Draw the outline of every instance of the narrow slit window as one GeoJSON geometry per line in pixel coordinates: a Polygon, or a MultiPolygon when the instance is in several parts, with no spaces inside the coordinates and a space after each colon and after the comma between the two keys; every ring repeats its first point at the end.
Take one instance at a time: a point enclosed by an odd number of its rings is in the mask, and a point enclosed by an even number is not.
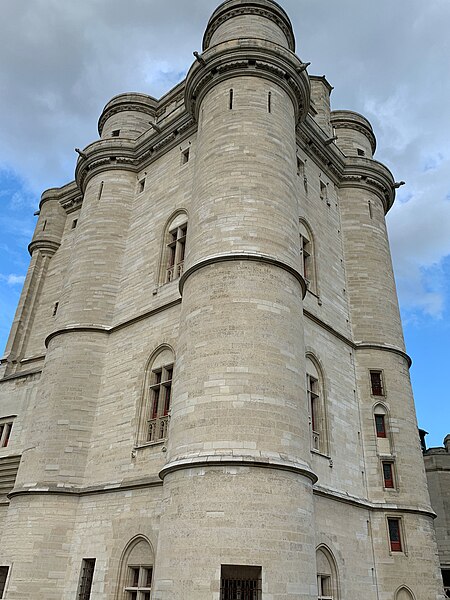
{"type": "Polygon", "coordinates": [[[7,566],[0,566],[0,598],[4,598],[4,593],[6,585],[7,577],[8,579],[9,567],[7,566]]]}
{"type": "Polygon", "coordinates": [[[268,113],[271,113],[272,109],[272,94],[270,91],[268,94],[268,113]]]}
{"type": "Polygon", "coordinates": [[[52,316],[56,316],[58,310],[59,304],[59,302],[57,302],[54,304],[52,316]]]}
{"type": "Polygon", "coordinates": [[[234,93],[233,89],[230,89],[229,92],[229,109],[231,110],[233,109],[234,93]]]}
{"type": "Polygon", "coordinates": [[[394,484],[394,474],[393,463],[391,462],[383,462],[382,464],[383,474],[384,488],[390,489],[394,489],[395,485],[394,484]]]}
{"type": "Polygon", "coordinates": [[[71,228],[74,229],[77,227],[78,219],[73,219],[72,223],[71,228]]]}
{"type": "Polygon", "coordinates": [[[47,224],[47,220],[44,220],[43,227],[42,226],[42,231],[45,231],[47,224]]]}
{"type": "Polygon", "coordinates": [[[190,148],[188,148],[182,151],[182,164],[185,164],[189,162],[190,154],[190,148]]]}
{"type": "Polygon", "coordinates": [[[142,193],[144,191],[145,187],[145,183],[146,181],[144,177],[143,179],[139,180],[139,181],[138,185],[139,193],[142,193]]]}
{"type": "Polygon", "coordinates": [[[401,526],[400,519],[394,518],[388,518],[388,530],[389,534],[390,548],[392,552],[402,552],[401,526]]]}
{"type": "Polygon", "coordinates": [[[373,218],[372,207],[371,201],[369,199],[368,204],[369,215],[371,219],[373,218]]]}

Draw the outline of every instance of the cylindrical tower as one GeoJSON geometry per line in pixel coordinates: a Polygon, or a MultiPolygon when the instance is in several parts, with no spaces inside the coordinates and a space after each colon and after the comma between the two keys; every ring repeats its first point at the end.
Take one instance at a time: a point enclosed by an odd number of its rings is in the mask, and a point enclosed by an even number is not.
{"type": "Polygon", "coordinates": [[[370,157],[375,148],[375,139],[369,122],[363,116],[347,111],[332,112],[331,122],[337,128],[338,144],[347,157],[339,192],[347,287],[355,350],[355,368],[362,411],[362,431],[365,449],[368,498],[378,506],[372,517],[372,527],[375,534],[374,545],[380,588],[395,590],[407,581],[409,572],[414,571],[423,586],[417,597],[434,598],[437,587],[433,548],[421,551],[425,540],[433,541],[432,515],[427,488],[409,374],[410,361],[405,352],[402,329],[385,220],[385,215],[394,201],[395,183],[388,169],[370,157]],[[403,560],[407,552],[410,559],[403,560]],[[392,536],[400,538],[393,542],[392,536]]]}
{"type": "Polygon", "coordinates": [[[298,206],[296,195],[296,124],[308,113],[309,80],[298,58],[287,47],[293,31],[285,31],[286,15],[273,1],[228,1],[215,12],[205,35],[205,51],[186,76],[186,103],[198,122],[197,151],[185,268],[180,284],[183,296],[167,463],[161,473],[165,485],[154,585],[154,600],[210,600],[212,591],[217,595],[233,564],[235,578],[250,569],[270,598],[306,600],[315,597],[315,560],[312,485],[315,478],[309,467],[310,443],[305,385],[302,301],[306,285],[299,273],[298,206]],[[245,23],[246,39],[240,37],[240,23],[245,23]]]}
{"type": "Polygon", "coordinates": [[[31,329],[35,313],[37,308],[51,258],[59,248],[66,219],[66,214],[59,201],[59,189],[50,189],[43,193],[39,207],[39,216],[32,240],[28,247],[31,257],[31,261],[5,351],[5,355],[0,366],[0,376],[6,376],[15,372],[26,349],[27,337],[31,329]]]}
{"type": "MultiPolygon", "coordinates": [[[[82,487],[108,338],[107,331],[113,321],[115,302],[120,280],[129,213],[136,186],[136,176],[132,164],[126,160],[127,149],[123,140],[119,143],[107,140],[95,143],[85,150],[77,167],[77,182],[84,193],[83,203],[75,234],[74,257],[69,266],[56,317],[56,329],[47,339],[47,351],[31,430],[12,493],[10,510],[17,518],[13,539],[6,533],[2,543],[3,552],[15,563],[14,586],[8,594],[12,598],[32,597],[37,589],[49,600],[61,599],[61,591],[54,578],[63,580],[70,554],[72,529],[77,509],[77,490],[82,487]],[[50,545],[55,555],[54,576],[49,574],[46,550],[50,545]],[[54,508],[57,503],[60,510],[54,508]]],[[[42,243],[36,235],[31,245],[42,243]]]]}

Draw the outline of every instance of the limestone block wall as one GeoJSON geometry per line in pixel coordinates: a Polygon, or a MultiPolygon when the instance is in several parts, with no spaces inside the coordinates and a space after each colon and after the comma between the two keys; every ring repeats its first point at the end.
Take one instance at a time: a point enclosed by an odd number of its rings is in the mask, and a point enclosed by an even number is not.
{"type": "Polygon", "coordinates": [[[425,453],[424,458],[426,473],[432,506],[437,515],[434,525],[435,525],[436,535],[439,553],[439,558],[441,566],[446,568],[450,568],[450,466],[450,454],[448,449],[450,440],[448,435],[444,442],[445,448],[431,448],[425,453]]]}

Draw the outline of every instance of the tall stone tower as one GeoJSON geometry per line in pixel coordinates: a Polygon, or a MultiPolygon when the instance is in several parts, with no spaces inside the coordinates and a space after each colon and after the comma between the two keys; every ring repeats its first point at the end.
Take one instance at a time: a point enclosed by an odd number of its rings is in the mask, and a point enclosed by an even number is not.
{"type": "Polygon", "coordinates": [[[114,97],[99,118],[100,139],[81,151],[73,183],[43,193],[37,227],[30,247],[31,263],[4,358],[0,383],[0,481],[4,494],[1,506],[0,596],[10,599],[85,600],[408,600],[443,599],[431,510],[422,460],[384,217],[394,201],[395,183],[389,170],[372,158],[376,140],[369,122],[353,111],[330,111],[330,86],[325,78],[308,75],[306,65],[296,56],[294,36],[288,16],[273,0],[227,0],[211,15],[202,47],[184,81],[159,100],[136,92],[114,97]]]}

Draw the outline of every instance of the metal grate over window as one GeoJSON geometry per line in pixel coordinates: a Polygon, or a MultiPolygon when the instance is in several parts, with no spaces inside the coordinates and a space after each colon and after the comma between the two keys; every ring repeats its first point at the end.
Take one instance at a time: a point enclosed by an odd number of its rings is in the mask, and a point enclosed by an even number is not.
{"type": "Polygon", "coordinates": [[[261,591],[261,567],[230,565],[222,565],[221,592],[220,600],[261,600],[262,596],[261,591]]]}

